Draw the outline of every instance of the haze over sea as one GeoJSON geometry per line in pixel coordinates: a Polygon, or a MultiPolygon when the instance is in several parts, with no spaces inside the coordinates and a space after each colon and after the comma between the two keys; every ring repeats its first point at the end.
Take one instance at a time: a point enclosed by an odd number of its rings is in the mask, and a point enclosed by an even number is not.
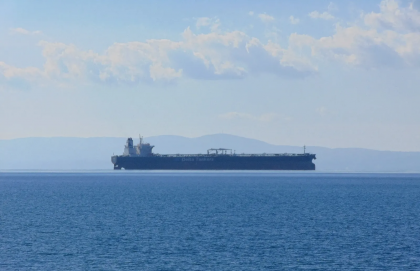
{"type": "Polygon", "coordinates": [[[0,270],[301,270],[420,270],[420,174],[341,174],[266,172],[1,172],[0,180],[0,270]]]}

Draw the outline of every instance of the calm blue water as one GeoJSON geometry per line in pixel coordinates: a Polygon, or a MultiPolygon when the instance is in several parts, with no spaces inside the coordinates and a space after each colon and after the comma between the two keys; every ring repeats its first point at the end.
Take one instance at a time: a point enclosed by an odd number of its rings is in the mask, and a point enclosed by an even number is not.
{"type": "Polygon", "coordinates": [[[420,270],[420,175],[344,174],[212,173],[121,173],[0,173],[0,270],[300,270],[420,270]]]}

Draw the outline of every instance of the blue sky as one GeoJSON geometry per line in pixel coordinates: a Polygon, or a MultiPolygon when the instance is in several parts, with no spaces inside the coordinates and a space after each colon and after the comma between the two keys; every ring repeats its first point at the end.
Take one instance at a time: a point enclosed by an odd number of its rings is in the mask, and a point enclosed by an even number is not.
{"type": "Polygon", "coordinates": [[[330,147],[358,147],[385,150],[420,151],[420,81],[419,77],[420,55],[420,2],[388,0],[380,1],[344,1],[179,1],[78,1],[0,1],[0,128],[0,139],[40,136],[124,136],[173,134],[191,137],[221,132],[254,138],[281,145],[314,145],[330,147]]]}

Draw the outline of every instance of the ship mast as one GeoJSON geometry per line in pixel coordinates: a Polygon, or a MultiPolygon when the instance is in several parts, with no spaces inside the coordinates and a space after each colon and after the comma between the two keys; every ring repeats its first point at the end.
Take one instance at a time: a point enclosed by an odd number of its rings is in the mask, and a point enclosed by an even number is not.
{"type": "Polygon", "coordinates": [[[139,134],[139,152],[141,153],[142,146],[143,136],[142,138],[141,134],[139,134]]]}

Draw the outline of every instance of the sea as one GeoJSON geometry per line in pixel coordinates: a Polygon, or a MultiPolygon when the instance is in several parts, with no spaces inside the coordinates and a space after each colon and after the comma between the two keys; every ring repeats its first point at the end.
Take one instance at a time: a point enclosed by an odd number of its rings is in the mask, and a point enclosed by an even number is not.
{"type": "Polygon", "coordinates": [[[372,174],[281,172],[145,172],[0,172],[0,270],[379,270],[420,270],[420,174],[372,174]]]}

